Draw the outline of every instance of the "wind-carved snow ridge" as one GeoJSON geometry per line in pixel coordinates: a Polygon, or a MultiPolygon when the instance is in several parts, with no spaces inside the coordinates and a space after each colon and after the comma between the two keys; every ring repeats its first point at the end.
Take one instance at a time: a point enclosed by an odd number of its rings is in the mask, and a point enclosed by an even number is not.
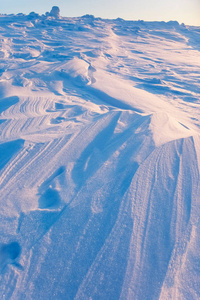
{"type": "Polygon", "coordinates": [[[199,184],[200,155],[199,118],[200,80],[199,27],[180,25],[176,22],[154,22],[115,20],[104,20],[88,15],[78,18],[60,17],[58,8],[54,8],[51,12],[41,16],[37,14],[0,15],[0,184],[1,192],[0,215],[0,299],[82,299],[153,299],[200,299],[200,274],[199,261],[200,231],[199,184]]]}

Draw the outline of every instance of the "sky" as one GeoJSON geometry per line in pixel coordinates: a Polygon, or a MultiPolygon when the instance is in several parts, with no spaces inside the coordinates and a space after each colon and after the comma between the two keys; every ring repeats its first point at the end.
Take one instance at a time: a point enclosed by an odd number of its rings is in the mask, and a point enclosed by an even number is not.
{"type": "Polygon", "coordinates": [[[0,0],[0,13],[4,14],[17,13],[23,13],[27,14],[33,11],[40,14],[50,11],[52,6],[59,6],[61,11],[61,16],[71,17],[80,16],[87,14],[91,14],[98,17],[113,19],[119,17],[129,20],[161,21],[166,21],[175,20],[180,23],[184,23],[188,25],[195,25],[200,26],[200,0],[69,0],[35,0],[31,1],[27,0],[0,0]]]}

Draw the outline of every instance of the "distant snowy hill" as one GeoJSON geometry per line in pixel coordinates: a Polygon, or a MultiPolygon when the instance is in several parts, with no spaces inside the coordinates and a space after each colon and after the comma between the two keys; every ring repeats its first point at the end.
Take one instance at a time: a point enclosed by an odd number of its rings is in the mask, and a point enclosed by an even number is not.
{"type": "Polygon", "coordinates": [[[27,15],[0,15],[0,198],[0,299],[25,300],[31,299],[44,300],[76,299],[83,300],[102,300],[200,299],[200,74],[200,27],[180,25],[176,22],[154,22],[114,20],[104,20],[88,15],[78,18],[59,18],[59,11],[53,11],[57,18],[50,15],[40,16],[34,13],[27,15]]]}

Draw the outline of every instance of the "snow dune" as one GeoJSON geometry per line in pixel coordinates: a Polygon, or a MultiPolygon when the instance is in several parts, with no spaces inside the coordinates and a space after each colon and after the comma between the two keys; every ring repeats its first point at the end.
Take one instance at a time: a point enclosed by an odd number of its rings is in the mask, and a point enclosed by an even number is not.
{"type": "Polygon", "coordinates": [[[200,299],[200,221],[199,186],[200,154],[199,118],[200,90],[200,58],[198,42],[200,37],[200,28],[182,25],[175,22],[152,22],[96,19],[88,15],[78,18],[58,18],[33,14],[28,16],[20,15],[0,16],[0,183],[1,190],[0,213],[0,299],[155,299],[200,299]]]}

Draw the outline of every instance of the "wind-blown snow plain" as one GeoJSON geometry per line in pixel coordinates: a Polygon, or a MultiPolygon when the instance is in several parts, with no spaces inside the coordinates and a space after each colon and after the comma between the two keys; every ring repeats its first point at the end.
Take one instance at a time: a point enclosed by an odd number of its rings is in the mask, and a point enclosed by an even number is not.
{"type": "Polygon", "coordinates": [[[161,299],[200,299],[200,191],[199,178],[200,158],[200,28],[182,25],[175,22],[153,22],[114,20],[104,20],[90,16],[57,19],[31,14],[27,16],[21,15],[0,16],[0,179],[1,196],[0,212],[0,299],[57,299],[122,299],[140,300],[161,299]]]}

